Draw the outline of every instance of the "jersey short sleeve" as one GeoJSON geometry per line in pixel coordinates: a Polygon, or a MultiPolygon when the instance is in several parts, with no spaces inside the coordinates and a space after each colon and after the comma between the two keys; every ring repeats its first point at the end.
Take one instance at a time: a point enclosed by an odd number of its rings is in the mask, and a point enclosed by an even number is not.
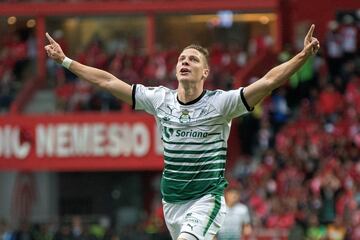
{"type": "Polygon", "coordinates": [[[216,97],[215,101],[213,101],[213,103],[217,108],[220,113],[225,117],[231,119],[242,115],[248,112],[253,110],[253,108],[252,108],[248,105],[244,96],[244,88],[239,88],[239,89],[227,91],[219,91],[216,97]]]}
{"type": "Polygon", "coordinates": [[[133,109],[138,110],[143,110],[150,114],[155,115],[156,109],[160,106],[161,102],[164,97],[165,91],[163,87],[146,87],[140,84],[134,84],[132,87],[132,93],[133,109]]]}

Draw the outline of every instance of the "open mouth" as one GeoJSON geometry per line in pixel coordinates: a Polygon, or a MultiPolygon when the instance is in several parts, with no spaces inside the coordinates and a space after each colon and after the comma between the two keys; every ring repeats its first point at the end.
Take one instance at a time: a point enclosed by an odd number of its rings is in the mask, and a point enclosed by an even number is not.
{"type": "Polygon", "coordinates": [[[190,69],[186,68],[181,68],[180,70],[180,74],[183,75],[187,74],[191,72],[190,69]]]}

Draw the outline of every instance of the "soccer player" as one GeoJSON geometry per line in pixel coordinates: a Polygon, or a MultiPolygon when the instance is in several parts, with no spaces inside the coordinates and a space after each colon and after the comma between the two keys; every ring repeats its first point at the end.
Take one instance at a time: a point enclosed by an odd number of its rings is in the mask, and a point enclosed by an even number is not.
{"type": "Polygon", "coordinates": [[[178,82],[178,89],[172,90],[162,86],[156,87],[148,87],[138,84],[130,85],[105,71],[84,65],[65,56],[59,44],[52,39],[50,35],[45,34],[50,43],[44,47],[48,56],[72,72],[80,78],[108,91],[137,110],[144,110],[154,116],[162,136],[164,148],[164,168],[162,177],[161,188],[163,199],[163,206],[166,224],[173,239],[182,240],[212,240],[220,228],[226,213],[226,206],[223,193],[228,181],[224,178],[227,144],[232,119],[252,110],[254,106],[275,89],[287,81],[291,75],[297,71],[311,55],[315,54],[319,48],[319,41],[313,37],[314,25],[312,25],[304,40],[304,49],[288,61],[270,70],[265,76],[248,86],[229,91],[216,90],[210,91],[204,89],[204,82],[209,75],[208,52],[205,48],[197,45],[191,45],[183,49],[178,59],[176,67],[176,75],[178,82]]]}
{"type": "Polygon", "coordinates": [[[224,221],[220,230],[217,235],[217,240],[239,240],[246,236],[250,235],[252,231],[252,227],[250,221],[250,215],[249,208],[244,204],[239,202],[240,198],[240,191],[239,187],[235,184],[231,185],[225,189],[225,200],[227,207],[227,213],[224,221]]]}

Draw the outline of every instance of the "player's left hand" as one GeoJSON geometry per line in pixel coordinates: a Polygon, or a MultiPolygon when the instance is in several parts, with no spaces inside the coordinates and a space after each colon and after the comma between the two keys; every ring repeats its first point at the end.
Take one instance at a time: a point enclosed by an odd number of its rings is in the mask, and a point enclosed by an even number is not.
{"type": "Polygon", "coordinates": [[[317,38],[313,37],[313,33],[316,25],[312,24],[306,36],[305,35],[304,44],[304,51],[306,54],[307,55],[315,55],[319,49],[320,48],[320,44],[317,38]]]}

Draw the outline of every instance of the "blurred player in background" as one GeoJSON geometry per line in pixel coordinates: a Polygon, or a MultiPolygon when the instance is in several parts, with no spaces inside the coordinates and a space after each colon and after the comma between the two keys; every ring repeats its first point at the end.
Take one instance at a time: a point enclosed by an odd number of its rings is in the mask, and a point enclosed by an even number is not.
{"type": "Polygon", "coordinates": [[[250,219],[250,215],[249,208],[244,204],[240,202],[240,191],[239,187],[235,184],[230,184],[225,190],[225,199],[227,207],[227,214],[220,230],[217,236],[217,240],[239,240],[243,239],[251,234],[252,230],[250,219]]]}
{"type": "Polygon", "coordinates": [[[65,56],[59,44],[52,39],[50,35],[46,34],[50,44],[45,46],[48,56],[72,72],[80,78],[108,91],[137,110],[143,110],[155,116],[158,128],[161,133],[164,147],[164,169],[162,177],[161,190],[163,198],[163,206],[166,224],[173,239],[182,240],[212,240],[219,230],[226,214],[226,206],[223,193],[226,186],[225,171],[227,144],[232,119],[248,112],[258,103],[275,89],[283,84],[304,64],[307,59],[319,50],[319,41],[313,37],[314,25],[312,25],[304,41],[304,49],[290,60],[272,69],[263,77],[251,85],[234,90],[228,91],[217,90],[213,91],[204,90],[204,82],[209,75],[208,50],[198,45],[191,45],[183,49],[178,59],[176,67],[176,75],[178,82],[178,87],[175,91],[164,87],[146,87],[140,84],[130,85],[105,71],[84,65],[65,56]]]}

